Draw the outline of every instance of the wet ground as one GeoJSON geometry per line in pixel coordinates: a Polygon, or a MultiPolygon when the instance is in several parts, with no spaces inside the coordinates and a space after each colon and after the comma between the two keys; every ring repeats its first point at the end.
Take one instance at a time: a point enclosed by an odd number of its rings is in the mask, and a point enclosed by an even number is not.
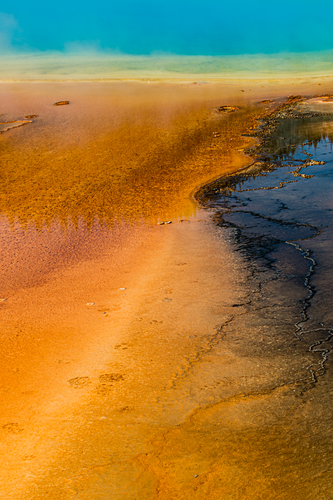
{"type": "Polygon", "coordinates": [[[277,94],[274,81],[267,90],[265,81],[244,92],[234,86],[228,95],[226,86],[147,86],[140,84],[34,84],[2,87],[3,124],[37,114],[28,125],[3,132],[0,137],[2,167],[1,222],[1,389],[0,436],[2,449],[0,497],[18,500],[89,500],[252,499],[330,499],[332,486],[332,431],[330,351],[331,338],[330,301],[330,144],[331,116],[323,114],[323,104],[298,101],[269,114],[289,91],[290,81],[277,94]],[[199,193],[206,210],[197,207],[190,195],[198,186],[242,169],[252,160],[236,151],[255,140],[243,138],[250,130],[264,142],[250,152],[257,161],[240,174],[214,182],[199,193]],[[252,131],[257,118],[267,117],[259,132],[252,131]],[[236,106],[236,112],[223,114],[219,107],[236,106]],[[55,101],[70,99],[69,106],[53,107],[55,101]]]}
{"type": "MultiPolygon", "coordinates": [[[[231,271],[208,289],[202,302],[202,289],[221,271],[220,258],[230,254],[226,246],[215,245],[213,231],[209,231],[191,196],[193,190],[224,172],[238,171],[249,160],[233,150],[245,142],[239,134],[248,131],[250,121],[263,113],[263,107],[255,108],[240,94],[238,83],[229,90],[223,85],[148,84],[128,82],[30,83],[0,85],[1,119],[0,273],[1,292],[0,297],[1,362],[0,383],[1,498],[53,498],[57,500],[76,498],[103,498],[101,487],[108,497],[133,498],[132,483],[139,467],[127,465],[136,455],[150,448],[150,441],[158,429],[164,429],[188,412],[187,406],[181,413],[173,391],[168,401],[172,408],[167,418],[163,410],[165,389],[197,349],[192,339],[214,329],[225,309],[210,315],[220,288],[225,288],[230,302],[235,292],[231,271]],[[239,111],[227,115],[216,109],[235,100],[243,105],[239,111]],[[217,259],[210,259],[209,270],[203,257],[207,252],[217,259]],[[69,106],[53,106],[56,101],[69,100],[69,106]],[[25,126],[8,127],[22,123],[24,116],[28,121],[25,126]],[[99,479],[100,466],[108,478],[99,479]],[[173,224],[160,225],[165,220],[173,224]]],[[[266,90],[257,83],[258,100],[266,90]]]]}
{"type": "Polygon", "coordinates": [[[325,113],[309,109],[304,105],[293,105],[285,111],[283,107],[261,123],[256,135],[264,141],[252,150],[255,163],[240,174],[214,182],[199,192],[201,203],[215,211],[214,221],[242,257],[247,275],[245,286],[248,290],[247,301],[234,305],[235,315],[232,321],[224,327],[225,340],[240,356],[257,358],[260,374],[255,385],[249,384],[248,374],[244,374],[245,390],[234,403],[245,406],[250,399],[264,398],[246,423],[242,422],[237,444],[227,432],[227,447],[232,457],[243,454],[240,470],[247,475],[246,479],[224,498],[310,498],[331,499],[333,479],[331,464],[333,459],[333,437],[332,408],[333,380],[331,354],[333,339],[333,322],[331,285],[333,278],[332,250],[333,232],[333,117],[326,108],[325,113]],[[257,490],[247,482],[250,476],[257,485],[257,490]]]}

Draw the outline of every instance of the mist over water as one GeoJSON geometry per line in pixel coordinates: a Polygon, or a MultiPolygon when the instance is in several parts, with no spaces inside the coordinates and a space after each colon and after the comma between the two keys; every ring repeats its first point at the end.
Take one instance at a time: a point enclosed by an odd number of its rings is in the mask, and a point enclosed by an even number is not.
{"type": "Polygon", "coordinates": [[[14,4],[1,6],[0,31],[13,48],[22,49],[63,51],[75,45],[98,47],[137,55],[147,55],[157,51],[186,55],[202,55],[209,56],[265,53],[321,51],[332,48],[331,23],[332,3],[327,0],[323,0],[317,8],[311,2],[296,0],[290,1],[282,0],[277,4],[269,4],[263,0],[228,2],[213,0],[205,5],[197,0],[177,2],[175,0],[158,2],[154,0],[118,2],[109,2],[105,0],[97,0],[92,4],[83,0],[78,7],[77,2],[60,0],[54,5],[36,0],[30,4],[21,0],[17,0],[14,4]]]}
{"type": "Polygon", "coordinates": [[[169,2],[148,0],[139,3],[132,0],[123,4],[98,0],[92,6],[87,2],[82,3],[59,1],[56,6],[43,4],[37,0],[31,5],[19,0],[15,4],[2,7],[0,13],[0,80],[14,78],[44,79],[49,77],[58,79],[79,78],[160,77],[176,77],[181,75],[226,76],[258,76],[302,74],[330,74],[333,69],[333,42],[330,23],[333,6],[328,0],[321,2],[319,10],[306,2],[296,1],[291,2],[283,1],[271,6],[262,0],[249,3],[242,0],[234,4],[214,0],[207,5],[197,1],[169,2]]]}
{"type": "Polygon", "coordinates": [[[275,76],[280,77],[305,76],[327,76],[333,73],[333,51],[329,51],[302,53],[291,53],[226,56],[200,56],[164,55],[140,55],[118,54],[98,51],[94,52],[45,52],[8,54],[0,56],[1,71],[0,76],[0,81],[13,79],[28,80],[40,79],[44,80],[53,79],[59,80],[77,79],[150,78],[180,78],[184,77],[221,78],[254,78],[275,76]]]}

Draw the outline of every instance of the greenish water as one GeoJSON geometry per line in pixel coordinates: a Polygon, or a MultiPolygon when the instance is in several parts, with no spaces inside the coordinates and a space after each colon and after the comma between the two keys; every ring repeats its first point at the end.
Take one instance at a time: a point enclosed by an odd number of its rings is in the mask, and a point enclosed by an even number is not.
{"type": "Polygon", "coordinates": [[[0,80],[13,79],[61,79],[61,80],[86,78],[90,79],[111,78],[177,78],[191,76],[205,80],[205,78],[258,78],[304,76],[325,76],[333,73],[333,51],[329,50],[320,52],[267,54],[216,56],[193,56],[171,55],[131,55],[102,52],[75,52],[71,53],[53,52],[42,52],[9,54],[0,56],[1,71],[0,80]]]}
{"type": "Polygon", "coordinates": [[[327,0],[322,0],[318,8],[309,2],[281,0],[278,5],[270,4],[263,0],[230,2],[213,0],[206,5],[196,0],[184,0],[180,2],[147,0],[143,1],[111,2],[104,0],[96,0],[93,5],[85,1],[79,3],[60,0],[55,5],[36,0],[32,3],[17,0],[0,8],[0,54],[7,54],[9,59],[0,57],[0,79],[19,74],[34,76],[50,75],[67,78],[71,75],[109,78],[126,75],[137,76],[184,75],[269,75],[311,73],[328,74],[332,72],[332,39],[331,20],[333,12],[332,3],[327,0]]]}

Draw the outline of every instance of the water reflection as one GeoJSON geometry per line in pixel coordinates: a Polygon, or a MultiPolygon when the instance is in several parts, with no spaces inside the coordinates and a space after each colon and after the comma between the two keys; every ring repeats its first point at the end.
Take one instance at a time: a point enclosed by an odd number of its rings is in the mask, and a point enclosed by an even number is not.
{"type": "Polygon", "coordinates": [[[10,293],[17,287],[38,285],[53,272],[76,263],[83,259],[90,259],[104,252],[106,247],[110,249],[129,246],[133,235],[146,226],[165,220],[187,219],[195,215],[196,207],[190,196],[192,189],[231,166],[235,169],[247,162],[233,152],[231,139],[246,129],[248,117],[260,115],[259,109],[249,107],[227,116],[216,111],[213,105],[203,102],[193,103],[183,102],[178,95],[169,101],[162,90],[153,89],[148,96],[146,89],[142,98],[123,86],[118,100],[115,86],[111,94],[109,87],[96,96],[90,88],[80,87],[74,92],[70,106],[56,108],[51,106],[39,109],[39,99],[54,102],[54,89],[44,89],[45,95],[36,94],[36,101],[32,107],[33,92],[27,94],[23,93],[22,111],[33,110],[38,114],[28,126],[1,134],[1,185],[0,206],[1,272],[3,293],[10,293]],[[93,101],[85,108],[87,99],[93,101]]]}
{"type": "Polygon", "coordinates": [[[269,161],[266,168],[260,163],[261,170],[259,174],[251,174],[251,168],[243,174],[211,184],[209,189],[201,193],[203,201],[211,207],[218,209],[217,224],[230,229],[238,248],[250,263],[263,272],[274,272],[276,279],[283,280],[286,286],[291,286],[295,279],[304,289],[303,307],[306,303],[306,312],[300,307],[300,326],[296,327],[296,333],[303,329],[308,331],[309,322],[318,329],[329,332],[333,323],[333,318],[331,312],[332,298],[326,288],[328,277],[333,278],[330,252],[327,245],[333,238],[333,200],[331,194],[333,187],[333,122],[331,117],[294,120],[283,120],[272,138],[265,144],[265,158],[269,152],[269,161]],[[319,294],[325,297],[325,301],[313,304],[312,299],[319,294]],[[292,274],[285,273],[291,266],[293,270],[292,274]],[[304,275],[304,264],[307,269],[304,275]]]}
{"type": "MultiPolygon", "coordinates": [[[[227,117],[204,104],[196,105],[195,109],[173,110],[166,116],[168,103],[164,102],[151,109],[147,106],[133,111],[131,117],[122,117],[121,123],[107,127],[99,135],[89,129],[94,123],[89,124],[79,115],[83,123],[56,122],[39,118],[16,139],[14,135],[2,137],[2,158],[0,212],[7,215],[10,221],[18,220],[22,225],[30,221],[40,228],[56,219],[60,220],[65,228],[69,218],[76,226],[79,219],[84,220],[89,228],[96,220],[111,227],[118,221],[133,223],[142,220],[155,223],[159,220],[186,217],[195,214],[195,206],[188,196],[196,186],[219,174],[223,165],[233,164],[236,169],[230,141],[246,128],[246,121],[249,116],[259,114],[260,110],[246,109],[227,117]],[[85,134],[89,137],[84,140],[79,137],[85,134]]],[[[66,109],[63,113],[70,113],[66,120],[75,120],[76,116],[66,109]]]]}
{"type": "MultiPolygon", "coordinates": [[[[268,498],[331,498],[332,475],[327,473],[326,460],[331,461],[333,456],[333,433],[329,400],[333,382],[330,356],[333,340],[333,298],[331,292],[333,273],[331,253],[333,238],[333,132],[332,117],[316,117],[293,120],[282,120],[273,137],[265,144],[263,154],[264,162],[259,161],[243,173],[228,179],[222,179],[201,190],[199,197],[206,206],[215,209],[217,223],[243,257],[248,299],[241,304],[235,304],[235,315],[232,321],[224,327],[224,343],[234,354],[253,361],[260,369],[255,386],[242,389],[239,401],[222,402],[229,411],[236,405],[244,417],[251,398],[256,401],[256,413],[242,420],[239,431],[235,432],[233,425],[222,432],[226,454],[234,456],[236,438],[238,459],[234,459],[235,474],[229,488],[246,488],[246,498],[258,498],[259,492],[249,482],[255,469],[260,493],[267,490],[268,498]],[[256,456],[256,449],[261,449],[261,457],[256,456]],[[273,493],[268,493],[268,487],[273,485],[273,493]],[[267,469],[267,461],[273,465],[267,469]]],[[[252,377],[250,369],[244,379],[252,377]]],[[[193,422],[193,433],[197,429],[193,422]]],[[[220,408],[216,405],[216,415],[220,408]]]]}
{"type": "Polygon", "coordinates": [[[7,217],[3,216],[0,219],[0,271],[1,295],[7,298],[21,288],[41,286],[53,275],[54,276],[65,268],[77,264],[82,260],[93,260],[105,252],[107,248],[112,249],[110,259],[114,258],[117,250],[126,241],[127,248],[130,248],[140,227],[136,229],[125,224],[118,223],[113,225],[112,232],[107,226],[96,219],[88,229],[84,220],[80,219],[75,222],[68,220],[65,228],[56,220],[49,224],[38,228],[32,223],[28,223],[23,226],[17,221],[10,223],[7,217]]]}
{"type": "Polygon", "coordinates": [[[332,148],[333,134],[333,118],[330,116],[325,117],[319,116],[318,117],[299,119],[288,119],[284,120],[277,129],[274,135],[270,139],[267,144],[270,159],[277,161],[284,161],[290,159],[297,160],[304,159],[310,154],[314,154],[318,144],[320,157],[325,153],[324,148],[332,148]]]}

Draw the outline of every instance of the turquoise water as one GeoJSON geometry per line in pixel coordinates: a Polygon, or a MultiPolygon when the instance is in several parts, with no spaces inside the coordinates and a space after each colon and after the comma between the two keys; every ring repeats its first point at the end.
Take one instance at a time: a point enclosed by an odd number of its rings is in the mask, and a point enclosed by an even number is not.
{"type": "Polygon", "coordinates": [[[196,0],[158,0],[128,0],[124,2],[111,2],[107,0],[96,0],[92,3],[87,1],[61,0],[54,2],[17,0],[1,7],[0,25],[1,41],[20,49],[28,48],[32,50],[60,50],[82,47],[86,50],[88,47],[121,51],[130,54],[150,54],[156,51],[185,55],[227,55],[288,52],[302,52],[327,50],[332,48],[331,20],[333,12],[332,2],[323,0],[316,6],[313,2],[296,0],[292,1],[281,0],[277,3],[261,0],[229,2],[218,0],[212,0],[207,3],[196,0]]]}
{"type": "Polygon", "coordinates": [[[154,0],[118,2],[97,0],[93,3],[60,0],[55,4],[36,0],[29,2],[18,0],[0,8],[0,79],[14,73],[51,74],[64,75],[81,73],[108,77],[116,72],[208,74],[247,74],[253,72],[262,74],[308,72],[326,74],[333,71],[333,37],[331,27],[333,3],[325,0],[316,9],[311,2],[301,1],[270,3],[263,0],[230,2],[213,0],[208,3],[187,0],[179,1],[154,0]]]}

